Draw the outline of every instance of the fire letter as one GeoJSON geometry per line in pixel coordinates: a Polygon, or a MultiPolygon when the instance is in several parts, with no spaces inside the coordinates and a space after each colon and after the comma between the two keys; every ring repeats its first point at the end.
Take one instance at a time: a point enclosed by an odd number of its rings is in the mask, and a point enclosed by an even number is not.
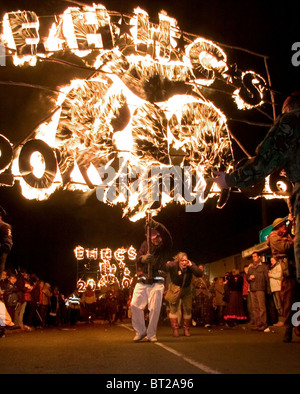
{"type": "Polygon", "coordinates": [[[106,8],[102,6],[96,6],[92,7],[85,7],[82,13],[79,8],[73,8],[71,7],[66,10],[63,17],[63,31],[68,43],[69,47],[73,49],[86,50],[93,48],[108,49],[112,49],[113,43],[109,17],[106,8]]]}
{"type": "Polygon", "coordinates": [[[262,103],[263,95],[263,91],[266,84],[263,78],[259,75],[251,71],[247,71],[242,77],[242,86],[239,91],[235,91],[234,93],[239,109],[247,108],[251,108],[259,105],[262,103]]]}
{"type": "Polygon", "coordinates": [[[150,40],[149,23],[149,17],[147,13],[143,10],[139,8],[138,8],[134,10],[134,11],[137,16],[136,17],[136,36],[135,40],[137,51],[143,52],[145,53],[147,52],[148,42],[149,38],[150,40]]]}
{"type": "Polygon", "coordinates": [[[37,45],[39,41],[39,21],[37,16],[35,12],[27,11],[20,11],[16,12],[10,12],[5,14],[3,22],[4,28],[4,38],[7,43],[9,48],[17,51],[17,55],[20,56],[28,55],[35,56],[36,54],[37,45]]]}
{"type": "Polygon", "coordinates": [[[20,152],[19,159],[19,169],[22,176],[26,183],[32,187],[38,189],[49,188],[52,184],[56,174],[57,170],[57,164],[56,157],[53,151],[43,140],[33,139],[26,142],[22,148],[20,152]],[[39,165],[42,169],[42,174],[35,175],[35,169],[31,162],[31,158],[34,153],[38,153],[40,157],[38,161],[39,161],[39,165]]]}
{"type": "Polygon", "coordinates": [[[196,39],[186,50],[186,53],[190,60],[196,78],[201,84],[208,85],[214,82],[215,75],[215,69],[222,73],[226,68],[226,56],[224,52],[217,46],[211,42],[203,39],[203,38],[196,39]]]}

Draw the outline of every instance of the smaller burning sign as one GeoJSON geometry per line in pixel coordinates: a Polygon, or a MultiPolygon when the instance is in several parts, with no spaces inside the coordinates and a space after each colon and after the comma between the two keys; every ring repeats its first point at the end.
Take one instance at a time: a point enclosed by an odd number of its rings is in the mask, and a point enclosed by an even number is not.
{"type": "Polygon", "coordinates": [[[111,284],[116,284],[121,288],[129,288],[133,279],[130,269],[127,267],[126,260],[134,261],[136,257],[136,250],[132,245],[127,249],[123,247],[119,248],[113,252],[111,248],[104,248],[100,249],[96,248],[91,249],[78,246],[73,250],[78,264],[80,262],[85,262],[81,276],[77,283],[78,292],[84,292],[87,286],[91,286],[94,290],[109,286],[111,284]],[[94,277],[92,277],[90,272],[94,272],[94,277]]]}

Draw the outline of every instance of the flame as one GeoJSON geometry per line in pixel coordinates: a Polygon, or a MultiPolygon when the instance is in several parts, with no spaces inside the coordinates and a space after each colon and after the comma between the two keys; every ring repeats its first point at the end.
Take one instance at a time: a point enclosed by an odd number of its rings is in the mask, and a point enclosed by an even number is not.
{"type": "MultiPolygon", "coordinates": [[[[205,177],[211,176],[213,169],[229,169],[232,161],[231,144],[226,123],[226,117],[213,104],[192,96],[177,95],[164,102],[151,103],[135,95],[118,76],[99,75],[89,80],[75,80],[68,86],[62,88],[57,100],[61,107],[54,115],[49,123],[41,125],[37,132],[36,137],[48,143],[58,151],[59,170],[51,189],[43,190],[34,190],[22,182],[22,192],[28,197],[41,199],[47,197],[60,185],[69,190],[81,190],[85,192],[103,184],[98,168],[107,168],[119,159],[123,160],[110,183],[106,185],[103,202],[113,205],[122,204],[124,215],[129,215],[133,221],[143,217],[153,204],[153,199],[149,198],[160,181],[163,171],[177,166],[183,170],[187,163],[195,173],[199,200],[204,203],[202,195],[205,189],[205,177]],[[112,187],[120,177],[126,177],[121,190],[115,196],[111,194],[112,187]],[[149,181],[152,186],[149,190],[149,181]]],[[[153,213],[159,212],[161,208],[173,201],[188,205],[197,195],[191,189],[191,179],[188,178],[190,194],[186,199],[181,188],[175,195],[164,187],[159,197],[160,206],[153,213]]],[[[185,184],[182,176],[181,183],[185,184]]],[[[39,171],[43,174],[43,167],[39,171]]]]}
{"type": "MultiPolygon", "coordinates": [[[[116,44],[118,25],[111,22],[109,13],[103,5],[95,5],[81,8],[70,7],[53,23],[48,36],[43,43],[50,57],[53,52],[68,48],[78,56],[85,57],[93,50],[98,50],[98,56],[85,61],[98,72],[90,80],[74,80],[61,88],[55,104],[60,107],[49,122],[42,124],[36,132],[35,138],[40,139],[52,147],[58,163],[56,175],[51,187],[37,189],[28,185],[21,175],[17,158],[13,163],[13,171],[20,180],[23,195],[29,198],[43,199],[48,197],[58,188],[87,192],[94,189],[99,190],[103,202],[112,205],[121,204],[124,214],[134,221],[144,217],[147,210],[151,209],[154,215],[172,201],[183,204],[191,211],[197,206],[202,209],[204,202],[218,192],[213,187],[205,197],[206,179],[211,177],[214,170],[230,171],[233,166],[233,154],[225,115],[210,102],[205,100],[200,94],[197,85],[208,86],[214,82],[216,73],[222,76],[227,69],[227,57],[221,48],[209,40],[199,37],[183,49],[178,47],[179,31],[177,21],[162,11],[159,15],[159,26],[150,23],[148,13],[140,8],[136,8],[130,20],[130,43],[128,47],[116,44]],[[189,94],[178,94],[177,90],[167,88],[179,85],[189,89],[189,94]],[[111,177],[107,183],[103,176],[109,170],[111,177]]],[[[31,61],[36,61],[39,21],[34,13],[22,11],[5,15],[3,25],[5,42],[16,54],[18,61],[25,61],[24,48],[31,51],[31,61]]],[[[243,93],[252,99],[252,95],[258,94],[261,103],[263,99],[264,79],[249,70],[241,78],[250,78],[254,93],[244,86],[233,93],[239,109],[254,108],[242,98],[243,93]]],[[[46,171],[44,158],[34,151],[31,167],[32,174],[38,179],[42,178],[46,171]]]]}
{"type": "MultiPolygon", "coordinates": [[[[236,89],[233,93],[233,98],[236,103],[237,106],[239,110],[251,109],[261,105],[263,102],[263,97],[264,87],[266,86],[266,82],[265,81],[262,77],[251,71],[247,71],[242,73],[242,81],[246,75],[252,78],[252,83],[255,88],[256,86],[256,88],[254,92],[260,97],[260,100],[256,100],[256,104],[251,103],[251,104],[247,103],[241,96],[241,90],[246,88],[240,88],[236,89]]],[[[247,91],[250,97],[250,101],[254,96],[254,93],[250,91],[247,91]]]]}
{"type": "Polygon", "coordinates": [[[186,55],[185,61],[190,67],[192,69],[195,76],[194,83],[207,86],[211,85],[215,79],[215,71],[218,71],[220,74],[227,70],[227,57],[224,51],[219,47],[212,42],[203,38],[197,38],[194,42],[187,47],[185,51],[186,55]],[[203,78],[199,78],[200,75],[203,78]]]}
{"type": "MultiPolygon", "coordinates": [[[[50,54],[62,50],[64,41],[59,35],[59,25],[58,27],[56,23],[53,23],[50,29],[48,37],[46,38],[44,43],[45,49],[50,54]]],[[[40,56],[44,56],[41,53],[40,56]]]]}
{"type": "Polygon", "coordinates": [[[43,175],[45,171],[45,164],[44,160],[42,156],[39,152],[35,152],[31,155],[30,160],[30,162],[32,166],[32,172],[37,178],[41,178],[43,175]]]}
{"type": "MultiPolygon", "coordinates": [[[[276,192],[271,188],[270,183],[270,175],[265,178],[265,183],[264,188],[262,192],[262,195],[268,200],[276,198],[281,198],[285,199],[290,196],[290,192],[288,192],[288,188],[287,184],[282,181],[280,181],[276,182],[277,192],[276,192]]],[[[288,182],[288,178],[286,178],[287,183],[288,182]]]]}
{"type": "Polygon", "coordinates": [[[39,20],[37,16],[34,12],[26,11],[18,11],[16,12],[10,12],[5,14],[3,20],[3,30],[2,39],[9,49],[12,49],[15,53],[13,57],[15,66],[21,66],[27,63],[32,66],[35,66],[37,62],[36,56],[36,49],[40,39],[38,31],[39,31],[39,20]]]}
{"type": "MultiPolygon", "coordinates": [[[[227,162],[231,161],[231,146],[227,128],[225,116],[211,104],[190,96],[175,96],[166,102],[159,105],[149,103],[136,98],[135,102],[140,106],[130,104],[132,92],[127,100],[128,90],[120,79],[116,90],[116,82],[107,77],[104,81],[103,77],[90,81],[85,81],[76,86],[75,92],[71,91],[63,106],[62,115],[63,119],[58,128],[57,138],[63,138],[62,133],[69,134],[70,138],[63,139],[63,156],[70,159],[71,151],[74,162],[86,166],[91,162],[108,164],[110,154],[125,158],[109,185],[110,186],[125,173],[132,179],[138,173],[140,182],[131,182],[124,192],[119,194],[112,200],[109,196],[109,186],[103,201],[111,204],[128,203],[124,210],[125,215],[134,211],[139,203],[141,211],[135,212],[134,217],[139,218],[144,216],[146,210],[150,208],[154,201],[147,202],[147,196],[149,192],[147,188],[149,169],[160,166],[168,168],[179,159],[170,152],[181,150],[181,167],[186,160],[198,174],[202,174],[200,179],[211,174],[213,168],[227,168],[227,162]],[[120,131],[113,128],[112,124],[122,123],[122,119],[117,120],[125,107],[127,114],[125,127],[120,131]],[[90,117],[89,122],[85,121],[88,113],[90,117]]],[[[163,207],[174,199],[167,194],[162,194],[162,202],[163,207]]]]}

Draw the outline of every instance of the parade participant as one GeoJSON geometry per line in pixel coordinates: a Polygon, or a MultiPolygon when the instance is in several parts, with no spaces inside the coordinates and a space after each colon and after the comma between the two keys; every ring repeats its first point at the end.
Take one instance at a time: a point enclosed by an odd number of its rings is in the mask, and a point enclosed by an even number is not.
{"type": "Polygon", "coordinates": [[[6,262],[7,256],[11,249],[13,244],[11,226],[7,223],[3,221],[3,219],[6,215],[7,214],[3,207],[0,206],[0,278],[2,272],[5,268],[5,264],[6,262]]]}
{"type": "Polygon", "coordinates": [[[73,293],[70,295],[66,301],[66,305],[68,309],[68,317],[70,325],[72,326],[76,325],[80,317],[80,302],[81,298],[77,289],[75,289],[73,293]]]}
{"type": "Polygon", "coordinates": [[[109,324],[115,324],[116,317],[117,311],[117,293],[116,289],[115,284],[110,284],[109,289],[106,294],[106,314],[107,319],[109,322],[109,324]]]}
{"type": "MultiPolygon", "coordinates": [[[[296,270],[296,277],[294,293],[294,300],[299,302],[300,272],[300,142],[300,91],[292,93],[284,102],[281,116],[277,119],[265,138],[258,147],[256,156],[248,161],[241,167],[229,174],[222,172],[216,172],[214,180],[221,189],[233,187],[243,188],[257,184],[270,174],[277,170],[284,169],[288,179],[293,183],[294,187],[292,198],[293,204],[293,212],[295,223],[294,253],[296,270]]],[[[285,342],[291,342],[291,328],[287,328],[284,339],[285,342]]]]}
{"type": "Polygon", "coordinates": [[[174,257],[174,261],[168,261],[166,265],[166,271],[169,272],[171,281],[167,292],[165,298],[169,303],[170,311],[169,316],[173,332],[173,336],[178,337],[179,333],[178,310],[182,302],[183,309],[183,320],[184,336],[190,336],[189,328],[191,324],[192,314],[192,305],[193,297],[191,285],[193,275],[199,277],[203,275],[203,271],[197,267],[197,265],[189,260],[186,253],[180,252],[174,257]]]}
{"type": "Polygon", "coordinates": [[[81,304],[83,305],[84,309],[84,314],[85,322],[93,324],[94,322],[95,317],[96,313],[96,303],[97,301],[95,292],[91,285],[88,285],[86,289],[81,298],[81,304]]]}
{"type": "Polygon", "coordinates": [[[243,166],[228,174],[221,172],[215,172],[215,177],[213,179],[218,185],[222,189],[233,187],[243,188],[257,184],[273,172],[282,168],[284,169],[288,178],[294,185],[294,190],[292,198],[294,202],[294,211],[296,227],[294,249],[297,272],[297,279],[300,283],[300,142],[300,91],[292,93],[284,102],[282,109],[282,115],[277,119],[265,138],[258,147],[256,156],[245,163],[243,166]]]}
{"type": "Polygon", "coordinates": [[[147,336],[149,342],[157,342],[156,333],[161,307],[164,290],[164,278],[163,273],[172,245],[172,239],[170,233],[162,224],[151,219],[147,221],[147,238],[142,244],[137,254],[137,282],[134,289],[131,303],[132,325],[136,333],[133,341],[138,342],[147,336]],[[148,304],[149,314],[149,323],[146,329],[144,310],[148,304]]]}

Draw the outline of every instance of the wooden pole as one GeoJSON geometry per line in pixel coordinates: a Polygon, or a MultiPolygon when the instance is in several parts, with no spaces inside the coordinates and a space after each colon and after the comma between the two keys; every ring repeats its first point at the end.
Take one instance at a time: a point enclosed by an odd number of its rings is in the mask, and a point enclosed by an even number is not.
{"type": "MultiPolygon", "coordinates": [[[[273,118],[275,121],[276,117],[276,112],[275,101],[274,92],[270,89],[271,100],[272,104],[273,114],[273,118]]],[[[271,88],[271,79],[269,71],[267,62],[267,58],[265,56],[264,58],[264,62],[268,79],[268,83],[271,88]]]]}
{"type": "MultiPolygon", "coordinates": [[[[147,234],[147,253],[150,254],[151,254],[151,233],[150,222],[152,218],[152,213],[148,211],[147,214],[146,220],[147,234]]],[[[152,278],[152,263],[151,259],[149,259],[148,264],[148,278],[152,278]]]]}

